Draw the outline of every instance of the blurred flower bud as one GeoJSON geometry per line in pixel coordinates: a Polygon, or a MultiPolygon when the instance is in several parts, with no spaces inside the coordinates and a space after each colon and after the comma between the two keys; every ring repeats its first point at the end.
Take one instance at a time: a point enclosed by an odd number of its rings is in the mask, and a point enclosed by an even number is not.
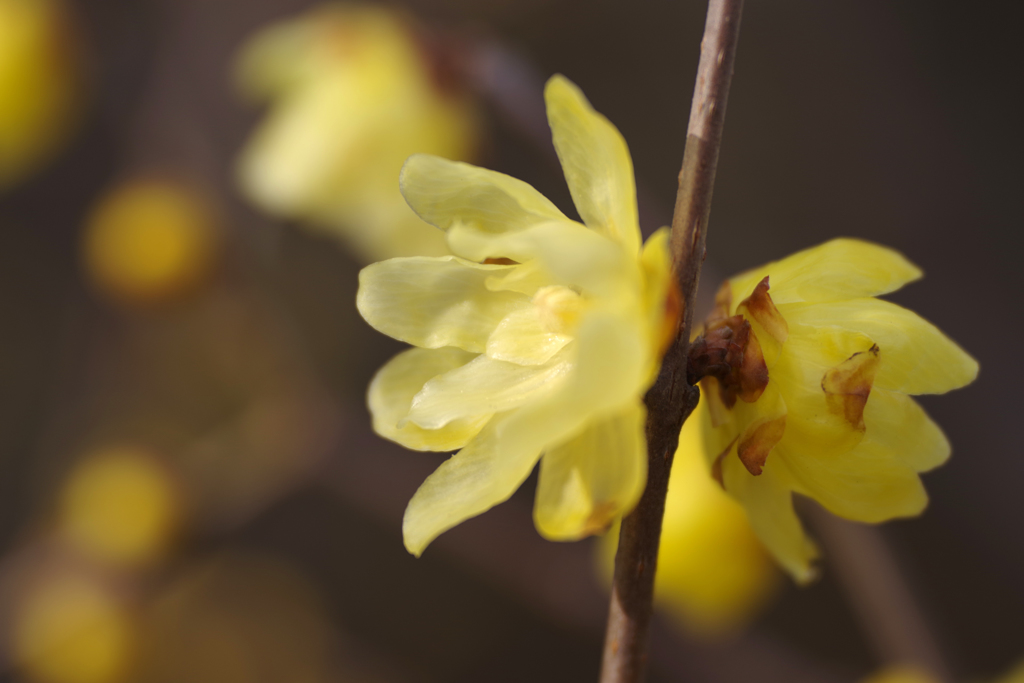
{"type": "Polygon", "coordinates": [[[116,187],[101,200],[88,221],[83,239],[83,257],[86,273],[98,290],[113,300],[129,305],[142,306],[160,303],[178,298],[194,290],[209,274],[218,246],[218,225],[213,211],[199,194],[182,185],[163,180],[133,180],[116,187]]]}
{"type": "Polygon", "coordinates": [[[49,575],[30,586],[19,606],[13,633],[13,653],[16,661],[31,680],[41,683],[107,683],[119,680],[128,664],[132,649],[131,623],[128,612],[102,586],[83,576],[68,574],[49,575]]]}
{"type": "MultiPolygon", "coordinates": [[[[706,638],[726,636],[744,627],[771,596],[778,583],[779,573],[751,528],[744,509],[726,494],[712,478],[703,459],[703,447],[699,413],[706,409],[702,403],[683,427],[671,474],[660,545],[655,594],[657,604],[693,635],[706,638]]],[[[617,543],[617,534],[608,534],[601,549],[609,578],[617,543]]]]}
{"type": "Polygon", "coordinates": [[[144,451],[128,448],[111,448],[101,450],[86,458],[73,473],[63,493],[59,520],[60,530],[75,546],[97,559],[116,565],[139,565],[158,558],[165,550],[177,524],[181,505],[177,490],[166,469],[144,451]]]}
{"type": "Polygon", "coordinates": [[[302,221],[343,239],[366,261],[406,255],[441,255],[447,253],[442,232],[420,220],[406,204],[399,190],[398,175],[406,159],[414,153],[429,153],[452,159],[467,159],[477,144],[476,110],[469,98],[444,76],[405,16],[379,8],[324,5],[299,18],[269,27],[250,40],[241,53],[238,70],[241,88],[252,99],[270,101],[269,112],[241,155],[238,174],[244,194],[269,213],[302,221]]]}
{"type": "Polygon", "coordinates": [[[67,7],[57,0],[0,0],[0,190],[13,185],[35,170],[50,157],[65,140],[74,122],[80,93],[80,63],[67,7]]]}

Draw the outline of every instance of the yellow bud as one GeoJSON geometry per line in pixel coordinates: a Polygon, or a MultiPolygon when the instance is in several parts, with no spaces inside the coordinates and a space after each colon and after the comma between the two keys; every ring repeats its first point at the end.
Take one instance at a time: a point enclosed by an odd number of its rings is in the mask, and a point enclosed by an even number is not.
{"type": "Polygon", "coordinates": [[[103,450],[87,458],[74,472],[63,493],[59,521],[61,532],[75,545],[95,558],[114,564],[137,565],[157,558],[166,548],[178,520],[180,503],[177,493],[167,471],[156,461],[143,451],[127,448],[103,450]]]}
{"type": "Polygon", "coordinates": [[[14,657],[33,680],[43,683],[106,683],[119,680],[127,664],[131,650],[131,627],[128,614],[112,597],[94,582],[80,576],[61,576],[49,578],[33,586],[21,604],[16,619],[13,636],[14,657]]]}
{"type": "Polygon", "coordinates": [[[217,224],[211,208],[197,194],[182,186],[165,181],[136,180],[117,187],[103,199],[94,211],[86,227],[83,246],[84,266],[89,277],[102,293],[123,304],[144,306],[179,298],[196,288],[208,275],[217,247],[217,224]]]}
{"type": "MultiPolygon", "coordinates": [[[[729,497],[712,477],[703,459],[704,445],[699,424],[706,405],[702,402],[683,426],[672,469],[661,537],[655,592],[656,604],[691,635],[710,640],[726,637],[739,631],[751,621],[774,593],[780,577],[766,550],[758,540],[743,508],[729,497]]],[[[602,546],[603,571],[610,581],[618,534],[609,534],[602,546]]]]}
{"type": "Polygon", "coordinates": [[[66,138],[75,117],[80,81],[78,64],[82,61],[77,57],[67,10],[58,0],[0,0],[0,188],[11,186],[33,171],[51,155],[66,138]]]}

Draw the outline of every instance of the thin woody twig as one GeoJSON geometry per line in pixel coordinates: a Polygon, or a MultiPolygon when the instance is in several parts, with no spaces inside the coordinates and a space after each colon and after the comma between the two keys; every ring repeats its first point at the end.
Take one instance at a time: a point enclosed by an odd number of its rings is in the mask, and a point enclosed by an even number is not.
{"type": "Polygon", "coordinates": [[[950,681],[949,670],[924,616],[921,612],[901,571],[879,530],[870,526],[849,522],[834,516],[818,505],[806,505],[804,511],[817,530],[828,552],[830,563],[846,593],[851,606],[861,623],[864,633],[877,655],[888,664],[909,665],[927,672],[938,681],[950,681]]]}
{"type": "Polygon", "coordinates": [[[705,240],[727,101],[736,51],[743,0],[710,0],[701,52],[672,227],[672,259],[682,305],[678,334],[665,356],[659,377],[644,399],[647,406],[648,477],[646,487],[636,509],[622,520],[601,674],[601,683],[636,683],[644,678],[647,659],[647,644],[653,605],[654,580],[669,476],[681,426],[697,404],[700,393],[686,382],[687,352],[698,283],[705,252],[705,240]]]}

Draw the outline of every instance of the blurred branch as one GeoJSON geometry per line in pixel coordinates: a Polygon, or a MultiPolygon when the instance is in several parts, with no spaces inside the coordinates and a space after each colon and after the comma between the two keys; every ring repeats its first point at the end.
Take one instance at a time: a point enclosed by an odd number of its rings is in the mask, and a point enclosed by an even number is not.
{"type": "Polygon", "coordinates": [[[742,0],[710,0],[708,10],[672,226],[672,259],[682,304],[682,320],[675,339],[664,358],[660,374],[644,399],[647,406],[648,479],[637,509],[623,519],[616,559],[601,678],[603,683],[625,683],[643,680],[646,666],[648,633],[653,607],[654,582],[669,475],[682,424],[697,405],[700,392],[686,382],[686,360],[698,284],[705,253],[705,240],[729,89],[739,35],[742,0]]]}
{"type": "Polygon", "coordinates": [[[879,529],[871,526],[849,522],[839,518],[817,505],[806,505],[806,513],[817,529],[830,557],[830,565],[835,571],[847,595],[849,603],[859,619],[865,634],[879,657],[887,663],[912,665],[930,673],[937,681],[951,681],[947,664],[924,616],[915,601],[909,586],[879,529]]]}

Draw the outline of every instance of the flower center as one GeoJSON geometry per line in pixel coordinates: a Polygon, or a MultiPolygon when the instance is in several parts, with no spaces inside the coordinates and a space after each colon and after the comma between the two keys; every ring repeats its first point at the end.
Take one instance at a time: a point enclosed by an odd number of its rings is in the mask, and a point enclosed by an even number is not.
{"type": "Polygon", "coordinates": [[[569,336],[573,335],[578,325],[582,301],[582,297],[570,288],[560,285],[544,286],[537,291],[532,300],[542,324],[550,333],[569,336]]]}

